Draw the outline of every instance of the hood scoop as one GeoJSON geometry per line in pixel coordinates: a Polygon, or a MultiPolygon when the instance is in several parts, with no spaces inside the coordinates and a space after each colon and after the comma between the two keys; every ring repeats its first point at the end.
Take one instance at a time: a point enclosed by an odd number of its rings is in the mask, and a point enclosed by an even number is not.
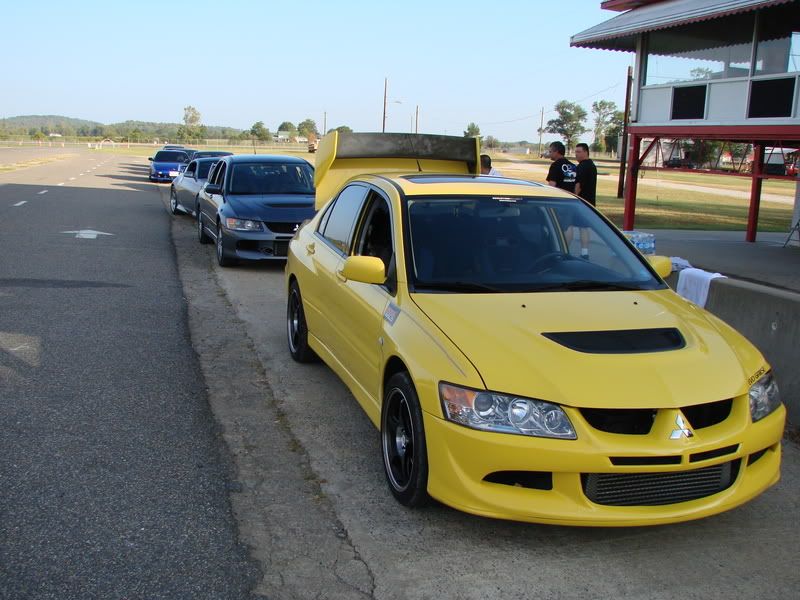
{"type": "Polygon", "coordinates": [[[545,337],[565,347],[582,353],[601,354],[632,354],[669,351],[683,348],[686,344],[685,339],[677,328],[656,328],[650,329],[569,332],[542,333],[545,337]]]}

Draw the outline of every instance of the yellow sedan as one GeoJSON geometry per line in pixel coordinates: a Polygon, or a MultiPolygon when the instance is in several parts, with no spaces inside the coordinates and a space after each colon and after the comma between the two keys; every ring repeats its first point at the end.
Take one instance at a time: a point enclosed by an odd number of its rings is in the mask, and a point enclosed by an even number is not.
{"type": "Polygon", "coordinates": [[[644,258],[616,228],[582,200],[554,188],[516,180],[461,174],[418,174],[366,174],[349,180],[291,240],[286,269],[288,348],[298,362],[322,359],[344,381],[380,432],[383,462],[390,491],[401,504],[414,508],[433,498],[462,511],[497,518],[557,524],[608,526],[646,525],[689,520],[725,511],[752,499],[778,481],[785,410],[766,360],[744,337],[712,315],[676,295],[661,279],[671,271],[666,257],[644,258]],[[576,229],[589,230],[589,255],[584,253],[576,229]]]}

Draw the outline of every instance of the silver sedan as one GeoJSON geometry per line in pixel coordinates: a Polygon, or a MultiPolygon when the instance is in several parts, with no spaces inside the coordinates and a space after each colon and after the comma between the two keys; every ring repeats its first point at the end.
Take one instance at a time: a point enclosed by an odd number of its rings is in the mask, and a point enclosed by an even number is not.
{"type": "Polygon", "coordinates": [[[220,157],[196,158],[190,162],[185,170],[173,180],[170,191],[170,210],[175,215],[185,213],[196,215],[196,210],[198,203],[198,197],[200,190],[206,182],[211,167],[220,157]]]}

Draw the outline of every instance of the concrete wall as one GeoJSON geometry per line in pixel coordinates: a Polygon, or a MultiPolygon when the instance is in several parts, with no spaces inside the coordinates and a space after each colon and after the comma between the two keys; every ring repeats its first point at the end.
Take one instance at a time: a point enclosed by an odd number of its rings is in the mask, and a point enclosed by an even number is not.
{"type": "Polygon", "coordinates": [[[719,278],[711,281],[706,309],[735,328],[759,348],[773,368],[783,401],[787,408],[790,420],[794,428],[800,426],[800,294],[729,278],[719,278]]]}

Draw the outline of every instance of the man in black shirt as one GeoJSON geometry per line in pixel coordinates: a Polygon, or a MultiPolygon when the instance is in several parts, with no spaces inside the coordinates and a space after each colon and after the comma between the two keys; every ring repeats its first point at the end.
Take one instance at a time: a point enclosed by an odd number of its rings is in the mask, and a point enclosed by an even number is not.
{"type": "MultiPolygon", "coordinates": [[[[593,206],[596,206],[597,169],[594,163],[589,157],[589,146],[585,143],[577,143],[575,152],[578,163],[576,170],[576,180],[574,193],[586,201],[593,206]]],[[[580,227],[581,249],[581,256],[588,259],[588,249],[590,230],[584,227],[580,227]]]]}
{"type": "Polygon", "coordinates": [[[565,151],[565,147],[563,143],[557,141],[550,144],[549,149],[549,157],[553,162],[550,167],[547,177],[547,183],[551,186],[560,188],[570,192],[574,192],[575,182],[575,166],[564,157],[565,151]]]}
{"type": "Polygon", "coordinates": [[[574,193],[585,200],[593,206],[596,206],[596,198],[597,170],[595,165],[589,157],[589,146],[585,143],[578,143],[575,152],[578,163],[576,170],[576,183],[574,193]]]}

